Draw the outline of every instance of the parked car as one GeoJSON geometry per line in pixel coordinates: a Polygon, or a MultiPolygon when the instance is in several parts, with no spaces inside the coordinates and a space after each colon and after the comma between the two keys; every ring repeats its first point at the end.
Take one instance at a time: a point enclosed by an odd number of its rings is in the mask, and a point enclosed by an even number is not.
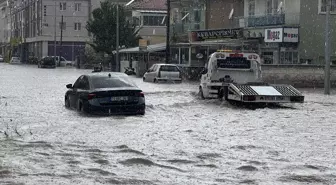
{"type": "Polygon", "coordinates": [[[10,61],[10,64],[21,64],[21,61],[19,57],[12,57],[10,61]]]}
{"type": "Polygon", "coordinates": [[[100,72],[80,76],[74,84],[75,85],[69,84],[65,86],[69,89],[65,94],[65,106],[68,108],[73,108],[79,111],[84,113],[99,114],[136,114],[145,115],[145,98],[144,94],[141,89],[138,88],[126,74],[117,72],[100,72]]]}
{"type": "Polygon", "coordinates": [[[176,65],[172,64],[155,64],[144,74],[143,79],[143,81],[152,82],[156,83],[159,82],[166,81],[164,82],[171,81],[178,82],[182,82],[182,74],[178,67],[176,65]]]}
{"type": "Polygon", "coordinates": [[[38,64],[38,68],[45,68],[47,67],[52,68],[56,68],[56,62],[54,58],[52,57],[44,57],[40,60],[39,60],[38,64]]]}
{"type": "Polygon", "coordinates": [[[4,59],[2,55],[0,55],[0,62],[4,62],[4,59]]]}
{"type": "Polygon", "coordinates": [[[70,67],[74,65],[74,62],[73,61],[69,61],[63,57],[62,56],[60,61],[59,58],[61,57],[57,56],[56,57],[56,62],[58,66],[65,67],[70,67]]]}

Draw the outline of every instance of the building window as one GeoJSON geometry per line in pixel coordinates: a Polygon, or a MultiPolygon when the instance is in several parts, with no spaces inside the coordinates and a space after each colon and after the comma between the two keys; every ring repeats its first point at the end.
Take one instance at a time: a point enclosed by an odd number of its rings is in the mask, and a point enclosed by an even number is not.
{"type": "Polygon", "coordinates": [[[146,26],[165,26],[165,25],[164,22],[165,24],[164,16],[143,16],[143,25],[146,26]]]}
{"type": "MultiPolygon", "coordinates": [[[[328,0],[319,0],[319,13],[325,13],[326,11],[326,7],[328,0]]],[[[330,10],[331,12],[336,13],[336,0],[329,0],[331,1],[331,5],[330,10]]]]}
{"type": "Polygon", "coordinates": [[[61,2],[60,5],[60,9],[61,11],[65,11],[66,9],[66,3],[65,2],[61,2]]]}
{"type": "Polygon", "coordinates": [[[266,0],[266,14],[268,15],[273,13],[273,11],[272,0],[266,0]]]}
{"type": "Polygon", "coordinates": [[[255,14],[255,0],[248,0],[248,15],[250,16],[254,16],[255,14]]]}
{"type": "Polygon", "coordinates": [[[66,30],[66,22],[63,22],[63,25],[62,22],[59,23],[59,28],[65,30],[66,30]]]}
{"type": "Polygon", "coordinates": [[[75,23],[74,26],[74,28],[76,31],[80,31],[81,29],[81,23],[75,23]]]}
{"type": "Polygon", "coordinates": [[[81,11],[81,3],[75,3],[75,11],[81,11]]]}

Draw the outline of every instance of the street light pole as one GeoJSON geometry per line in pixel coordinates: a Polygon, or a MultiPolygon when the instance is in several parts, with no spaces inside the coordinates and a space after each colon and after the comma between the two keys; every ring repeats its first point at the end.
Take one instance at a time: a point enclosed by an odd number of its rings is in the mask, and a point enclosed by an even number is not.
{"type": "Polygon", "coordinates": [[[166,59],[165,63],[169,63],[170,53],[170,11],[171,7],[170,0],[167,0],[167,14],[166,18],[167,16],[166,25],[166,59]]]}
{"type": "Polygon", "coordinates": [[[66,29],[64,27],[63,16],[62,14],[61,21],[61,30],[60,39],[60,43],[59,58],[59,65],[58,63],[59,67],[61,64],[62,50],[62,45],[63,33],[63,29],[66,29]]]}
{"type": "Polygon", "coordinates": [[[57,8],[56,7],[57,5],[55,0],[55,4],[54,7],[55,5],[54,12],[55,10],[54,19],[54,55],[55,65],[57,61],[56,56],[57,55],[56,52],[56,46],[57,48],[56,39],[57,41],[56,37],[57,39],[56,33],[57,35],[56,23],[57,25],[56,20],[56,14],[57,8]]]}
{"type": "Polygon", "coordinates": [[[325,34],[325,72],[324,90],[324,94],[329,95],[330,93],[330,38],[330,16],[331,0],[327,0],[326,3],[326,15],[325,34]]]}
{"type": "MultiPolygon", "coordinates": [[[[117,4],[117,10],[116,15],[117,13],[116,28],[116,72],[119,72],[120,71],[119,62],[120,64],[119,57],[119,1],[117,4]]],[[[112,65],[111,68],[112,70],[112,65]]]]}

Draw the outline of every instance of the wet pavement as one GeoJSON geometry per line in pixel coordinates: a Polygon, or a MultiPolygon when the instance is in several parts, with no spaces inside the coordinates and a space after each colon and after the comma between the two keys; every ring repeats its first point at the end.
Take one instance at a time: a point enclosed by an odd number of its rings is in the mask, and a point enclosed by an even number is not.
{"type": "Polygon", "coordinates": [[[0,184],[44,185],[67,184],[209,184],[336,184],[336,172],[335,143],[336,137],[336,96],[324,96],[321,90],[303,90],[306,96],[306,103],[282,108],[269,108],[253,110],[240,108],[215,100],[201,100],[197,98],[197,83],[167,84],[158,84],[146,83],[139,79],[133,79],[143,90],[146,96],[147,111],[145,116],[131,116],[93,117],[81,115],[75,111],[67,110],[64,105],[65,84],[74,83],[80,74],[92,72],[89,70],[78,70],[70,68],[39,69],[35,66],[16,66],[0,63],[0,184]]]}

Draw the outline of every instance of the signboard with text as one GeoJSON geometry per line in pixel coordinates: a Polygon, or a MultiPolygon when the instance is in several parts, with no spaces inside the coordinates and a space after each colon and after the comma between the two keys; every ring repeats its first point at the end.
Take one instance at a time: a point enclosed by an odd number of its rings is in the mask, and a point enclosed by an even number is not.
{"type": "Polygon", "coordinates": [[[297,43],[299,40],[299,32],[298,28],[284,28],[283,31],[283,42],[292,42],[297,43]]]}
{"type": "Polygon", "coordinates": [[[283,28],[274,28],[272,29],[265,29],[265,36],[264,41],[267,42],[283,42],[283,28]]]}
{"type": "Polygon", "coordinates": [[[236,28],[238,29],[227,29],[211,30],[207,30],[191,31],[190,34],[190,41],[193,42],[201,41],[221,39],[230,38],[238,38],[242,36],[243,32],[244,31],[240,28],[236,28]]]}

